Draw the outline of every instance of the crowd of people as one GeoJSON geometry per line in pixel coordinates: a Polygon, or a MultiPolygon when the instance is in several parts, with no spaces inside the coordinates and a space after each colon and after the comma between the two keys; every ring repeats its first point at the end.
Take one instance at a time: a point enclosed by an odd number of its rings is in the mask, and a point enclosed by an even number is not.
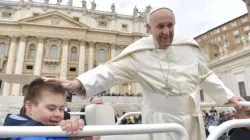
{"type": "MultiPolygon", "coordinates": [[[[202,110],[203,114],[203,117],[205,125],[206,136],[208,137],[210,133],[207,129],[211,126],[215,127],[225,122],[228,121],[236,119],[250,119],[250,107],[244,106],[243,106],[240,108],[236,106],[233,111],[223,111],[218,114],[217,110],[213,107],[208,111],[202,110]]],[[[234,128],[224,133],[219,139],[220,140],[245,140],[249,138],[250,138],[250,127],[240,127],[238,128],[234,128]]],[[[246,101],[250,101],[250,97],[248,96],[243,96],[243,97],[246,101]]],[[[217,128],[213,129],[215,130],[217,128]]]]}
{"type": "Polygon", "coordinates": [[[203,110],[203,114],[205,126],[208,127],[212,125],[219,125],[224,122],[229,120],[233,120],[236,119],[235,111],[223,111],[219,113],[218,113],[216,109],[215,110],[213,106],[210,111],[206,112],[208,111],[203,110]]]}

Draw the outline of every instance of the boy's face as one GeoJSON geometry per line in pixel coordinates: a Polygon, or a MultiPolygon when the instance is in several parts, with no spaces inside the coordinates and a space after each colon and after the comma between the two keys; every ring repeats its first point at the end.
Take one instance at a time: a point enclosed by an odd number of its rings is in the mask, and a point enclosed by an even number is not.
{"type": "Polygon", "coordinates": [[[36,105],[30,102],[31,101],[26,101],[25,105],[26,109],[26,115],[27,115],[34,120],[39,122],[43,124],[44,125],[52,126],[54,125],[58,125],[61,120],[62,120],[64,116],[64,112],[65,100],[64,96],[59,94],[54,94],[48,91],[43,91],[41,98],[41,99],[38,100],[38,104],[36,105]]]}

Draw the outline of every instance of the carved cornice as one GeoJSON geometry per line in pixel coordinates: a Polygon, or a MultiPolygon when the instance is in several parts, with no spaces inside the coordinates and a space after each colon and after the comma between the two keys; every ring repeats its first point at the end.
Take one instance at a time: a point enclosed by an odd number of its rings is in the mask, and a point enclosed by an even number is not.
{"type": "Polygon", "coordinates": [[[40,44],[44,43],[45,39],[46,38],[40,36],[36,38],[38,38],[38,43],[42,43],[40,44]]]}
{"type": "Polygon", "coordinates": [[[63,40],[63,45],[68,45],[69,43],[69,39],[65,38],[63,40]]]}
{"type": "Polygon", "coordinates": [[[230,62],[238,58],[238,57],[242,57],[248,55],[249,55],[250,51],[250,46],[246,48],[243,48],[239,50],[233,52],[217,58],[218,59],[211,60],[213,61],[208,62],[208,67],[211,68],[216,67],[216,66],[225,64],[230,62]]]}
{"type": "Polygon", "coordinates": [[[80,44],[81,46],[85,46],[86,45],[86,41],[84,40],[80,40],[80,44]]]}
{"type": "Polygon", "coordinates": [[[7,46],[9,46],[10,40],[10,38],[8,37],[0,37],[0,42],[4,42],[7,46]]]}
{"type": "Polygon", "coordinates": [[[51,64],[58,65],[60,63],[60,59],[58,56],[57,58],[45,57],[44,60],[45,64],[50,65],[51,64]]]}
{"type": "Polygon", "coordinates": [[[38,39],[36,38],[29,38],[28,41],[27,45],[29,46],[31,44],[37,45],[38,39]]]}
{"type": "Polygon", "coordinates": [[[95,43],[91,41],[90,43],[89,41],[89,47],[94,47],[95,45],[95,43]]]}
{"type": "Polygon", "coordinates": [[[94,15],[94,17],[96,20],[100,20],[111,21],[112,19],[112,17],[107,16],[103,15],[99,16],[101,15],[94,15]]]}
{"type": "Polygon", "coordinates": [[[17,40],[17,36],[11,36],[11,42],[16,42],[17,40]]]}
{"type": "Polygon", "coordinates": [[[74,46],[78,47],[79,46],[79,42],[77,41],[71,41],[70,44],[70,46],[74,46]]]}
{"type": "Polygon", "coordinates": [[[113,44],[110,44],[111,49],[116,49],[116,44],[112,43],[113,44]]]}
{"type": "MultiPolygon", "coordinates": [[[[0,1],[0,5],[1,4],[8,6],[11,5],[13,7],[17,5],[18,4],[20,6],[27,6],[25,7],[30,8],[31,6],[35,7],[39,7],[43,8],[44,7],[45,12],[46,10],[49,9],[57,10],[55,9],[65,10],[65,6],[60,5],[48,4],[44,3],[40,3],[24,2],[12,3],[14,2],[3,1],[5,2],[0,1]]],[[[93,14],[93,16],[98,15],[112,16],[114,13],[107,11],[100,11],[96,10],[92,12],[88,12],[88,11],[92,11],[87,9],[86,10],[83,8],[76,7],[72,7],[71,10],[73,11],[80,12],[84,15],[88,14],[89,13],[90,15],[93,14]]],[[[116,17],[122,19],[131,19],[129,20],[133,19],[133,15],[126,15],[120,14],[116,14],[116,17]]]]}
{"type": "Polygon", "coordinates": [[[20,41],[22,41],[26,42],[27,38],[26,36],[22,35],[20,37],[20,41]]]}
{"type": "Polygon", "coordinates": [[[96,49],[97,51],[101,49],[104,49],[106,52],[109,48],[109,45],[104,43],[100,43],[96,44],[96,49]]]}

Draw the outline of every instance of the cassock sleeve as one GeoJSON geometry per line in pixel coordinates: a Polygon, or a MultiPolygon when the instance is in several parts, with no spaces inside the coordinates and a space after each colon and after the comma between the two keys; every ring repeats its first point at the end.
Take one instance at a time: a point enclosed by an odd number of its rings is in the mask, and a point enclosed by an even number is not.
{"type": "Polygon", "coordinates": [[[101,65],[80,75],[80,76],[75,79],[77,79],[81,82],[83,87],[85,88],[86,93],[85,97],[89,97],[97,94],[114,86],[115,85],[126,82],[132,81],[134,80],[137,73],[137,68],[136,70],[135,62],[131,56],[127,56],[115,62],[112,62],[108,64],[101,65]]]}
{"type": "Polygon", "coordinates": [[[219,104],[223,105],[223,104],[227,103],[229,99],[233,97],[234,95],[230,89],[226,87],[222,81],[208,68],[204,56],[200,50],[200,54],[198,57],[198,66],[199,76],[201,80],[200,83],[200,88],[212,99],[219,104]]]}

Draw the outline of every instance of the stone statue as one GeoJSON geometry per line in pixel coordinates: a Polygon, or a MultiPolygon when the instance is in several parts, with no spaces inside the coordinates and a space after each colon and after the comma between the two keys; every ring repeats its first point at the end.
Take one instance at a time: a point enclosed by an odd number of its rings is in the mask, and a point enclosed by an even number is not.
{"type": "Polygon", "coordinates": [[[133,15],[136,16],[137,16],[138,12],[138,10],[136,6],[135,6],[133,10],[133,15]]]}
{"type": "Polygon", "coordinates": [[[73,0],[68,0],[68,6],[72,6],[73,2],[73,0]]]}
{"type": "Polygon", "coordinates": [[[92,4],[91,9],[91,10],[95,10],[96,8],[96,4],[94,0],[93,1],[92,3],[91,1],[91,6],[92,4]]]}
{"type": "Polygon", "coordinates": [[[86,8],[86,4],[87,4],[86,0],[82,0],[82,7],[85,8],[86,8]]]}
{"type": "Polygon", "coordinates": [[[60,19],[59,15],[53,15],[51,21],[52,24],[59,24],[60,19]]]}
{"type": "Polygon", "coordinates": [[[222,47],[219,47],[220,56],[221,55],[223,55],[223,51],[222,47]]]}
{"type": "Polygon", "coordinates": [[[113,13],[115,13],[115,4],[113,3],[111,7],[112,14],[113,13]]]}
{"type": "Polygon", "coordinates": [[[225,43],[223,49],[224,54],[227,54],[228,52],[226,45],[225,43]]]}
{"type": "Polygon", "coordinates": [[[57,0],[57,4],[60,5],[62,1],[63,0],[57,0]]]}
{"type": "Polygon", "coordinates": [[[150,5],[148,5],[145,10],[146,13],[150,13],[150,12],[152,8],[150,5]]]}
{"type": "Polygon", "coordinates": [[[244,35],[241,36],[241,40],[243,43],[243,45],[246,45],[247,43],[246,39],[244,35]]]}
{"type": "Polygon", "coordinates": [[[246,36],[247,44],[249,44],[250,42],[250,33],[249,31],[247,38],[246,36]]]}

